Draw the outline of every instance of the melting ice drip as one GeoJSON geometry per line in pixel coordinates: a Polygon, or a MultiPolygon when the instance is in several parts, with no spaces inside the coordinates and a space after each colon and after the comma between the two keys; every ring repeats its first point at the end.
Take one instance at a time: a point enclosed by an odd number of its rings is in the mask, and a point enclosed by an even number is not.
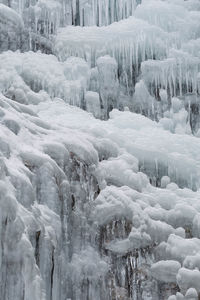
{"type": "Polygon", "coordinates": [[[199,153],[200,145],[200,2],[196,0],[142,0],[123,0],[11,1],[2,0],[0,6],[0,209],[0,298],[8,300],[92,300],[147,299],[162,300],[198,299],[200,292],[200,157],[199,153]]]}

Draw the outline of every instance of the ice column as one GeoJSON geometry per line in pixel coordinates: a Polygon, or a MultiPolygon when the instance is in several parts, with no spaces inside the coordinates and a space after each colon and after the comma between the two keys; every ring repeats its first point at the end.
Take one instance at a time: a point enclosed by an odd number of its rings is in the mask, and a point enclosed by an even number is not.
{"type": "Polygon", "coordinates": [[[99,85],[100,85],[99,89],[100,99],[104,112],[104,116],[108,118],[108,114],[113,108],[117,107],[118,100],[119,84],[117,74],[117,70],[118,68],[117,63],[115,59],[107,55],[102,57],[98,58],[97,62],[97,66],[99,74],[99,85]]]}

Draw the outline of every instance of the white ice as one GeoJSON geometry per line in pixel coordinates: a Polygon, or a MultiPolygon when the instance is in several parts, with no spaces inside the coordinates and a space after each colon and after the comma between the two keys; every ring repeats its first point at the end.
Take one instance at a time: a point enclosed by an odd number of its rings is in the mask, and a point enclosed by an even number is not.
{"type": "Polygon", "coordinates": [[[152,299],[159,300],[159,296],[169,300],[198,299],[200,291],[200,120],[200,5],[198,0],[162,0],[118,1],[3,1],[0,5],[0,207],[0,298],[10,300],[81,300],[98,300],[116,298],[137,300],[138,295],[128,291],[127,282],[132,282],[133,291],[137,291],[140,282],[140,295],[143,300],[152,299]],[[32,40],[39,41],[39,52],[32,40]],[[27,46],[20,48],[26,39],[27,46]]]}

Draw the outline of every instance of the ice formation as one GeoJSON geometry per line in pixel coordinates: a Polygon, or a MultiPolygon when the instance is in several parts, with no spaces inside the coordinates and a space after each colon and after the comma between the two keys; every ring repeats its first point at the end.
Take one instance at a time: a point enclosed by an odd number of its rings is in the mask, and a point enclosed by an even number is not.
{"type": "Polygon", "coordinates": [[[36,1],[0,0],[0,241],[0,300],[163,300],[198,300],[200,295],[200,90],[200,0],[65,0],[40,0],[36,1]]]}

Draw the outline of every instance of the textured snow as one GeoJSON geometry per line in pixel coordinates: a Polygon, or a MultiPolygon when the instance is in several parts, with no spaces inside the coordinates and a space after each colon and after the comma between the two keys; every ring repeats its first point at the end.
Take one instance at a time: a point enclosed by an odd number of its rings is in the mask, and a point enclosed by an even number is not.
{"type": "Polygon", "coordinates": [[[0,298],[4,300],[62,300],[161,299],[177,300],[184,299],[197,300],[200,294],[200,119],[200,5],[198,0],[162,0],[70,1],[3,1],[0,5],[0,215],[0,298]]]}

